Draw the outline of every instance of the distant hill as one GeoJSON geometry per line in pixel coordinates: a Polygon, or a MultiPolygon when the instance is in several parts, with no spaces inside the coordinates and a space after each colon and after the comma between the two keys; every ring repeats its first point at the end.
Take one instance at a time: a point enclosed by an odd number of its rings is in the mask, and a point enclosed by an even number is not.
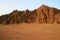
{"type": "Polygon", "coordinates": [[[15,10],[12,12],[8,14],[0,16],[0,24],[11,24],[18,23],[16,24],[23,23],[38,23],[43,24],[41,23],[45,24],[49,23],[50,24],[56,24],[54,23],[59,24],[60,24],[60,10],[55,8],[44,5],[42,5],[42,6],[32,11],[29,11],[28,9],[24,11],[21,11],[15,10]]]}

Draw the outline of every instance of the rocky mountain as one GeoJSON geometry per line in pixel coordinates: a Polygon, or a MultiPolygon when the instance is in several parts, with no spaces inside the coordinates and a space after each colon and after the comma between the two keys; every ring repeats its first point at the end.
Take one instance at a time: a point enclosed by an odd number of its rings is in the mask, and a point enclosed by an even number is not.
{"type": "Polygon", "coordinates": [[[58,9],[44,5],[43,5],[38,8],[32,11],[29,11],[28,9],[24,11],[21,11],[15,10],[12,12],[8,14],[0,16],[0,24],[11,24],[18,23],[16,24],[23,23],[34,23],[47,24],[47,23],[52,24],[56,24],[54,23],[59,24],[60,24],[60,9],[58,9]]]}

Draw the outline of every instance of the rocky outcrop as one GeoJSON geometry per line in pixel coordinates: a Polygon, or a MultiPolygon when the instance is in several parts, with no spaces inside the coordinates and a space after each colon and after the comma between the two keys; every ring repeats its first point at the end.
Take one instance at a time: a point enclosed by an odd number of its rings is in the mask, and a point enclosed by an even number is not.
{"type": "Polygon", "coordinates": [[[51,24],[57,23],[55,24],[60,24],[60,10],[55,8],[46,6],[47,5],[42,5],[42,6],[32,11],[29,11],[28,9],[24,11],[21,11],[15,10],[9,14],[0,16],[0,24],[9,24],[18,23],[16,24],[23,23],[38,23],[43,24],[41,23],[46,24],[48,23],[51,24]]]}

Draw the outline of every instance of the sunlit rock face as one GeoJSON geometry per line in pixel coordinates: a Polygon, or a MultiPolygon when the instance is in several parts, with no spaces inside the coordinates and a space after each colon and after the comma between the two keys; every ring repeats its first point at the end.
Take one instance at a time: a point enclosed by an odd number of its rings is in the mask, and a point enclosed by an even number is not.
{"type": "Polygon", "coordinates": [[[55,8],[44,5],[42,5],[42,6],[32,11],[29,11],[28,9],[24,11],[21,11],[15,10],[9,14],[4,15],[0,16],[0,24],[11,24],[18,23],[16,24],[23,23],[36,23],[43,24],[41,23],[46,24],[48,23],[51,24],[57,23],[55,24],[60,24],[60,10],[55,8]]]}

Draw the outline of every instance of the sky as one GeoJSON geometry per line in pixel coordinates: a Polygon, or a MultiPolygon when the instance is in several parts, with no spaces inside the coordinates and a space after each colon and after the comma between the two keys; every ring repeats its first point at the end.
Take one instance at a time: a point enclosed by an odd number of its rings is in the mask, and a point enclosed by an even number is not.
{"type": "Polygon", "coordinates": [[[43,4],[53,7],[60,9],[60,0],[0,0],[0,15],[3,15],[8,14],[14,10],[17,10],[15,9],[20,10],[26,10],[27,9],[32,10],[36,9],[42,5],[43,4]]]}

